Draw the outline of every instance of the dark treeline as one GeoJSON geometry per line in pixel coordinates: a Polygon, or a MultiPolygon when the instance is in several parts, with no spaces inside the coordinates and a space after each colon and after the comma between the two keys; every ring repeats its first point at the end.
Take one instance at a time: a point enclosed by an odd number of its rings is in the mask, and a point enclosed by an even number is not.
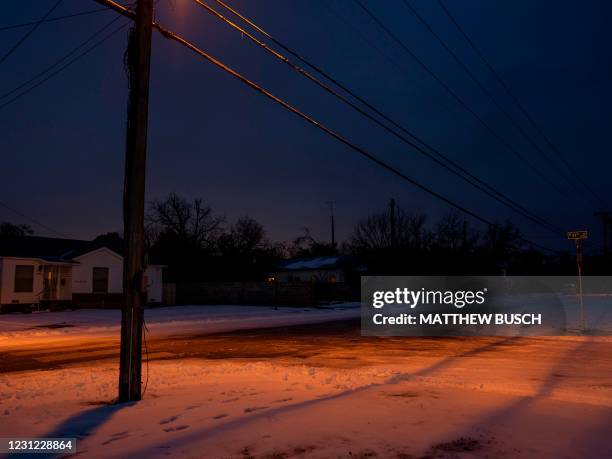
{"type": "MultiPolygon", "coordinates": [[[[390,275],[496,275],[504,273],[511,275],[573,275],[576,271],[575,256],[567,252],[545,253],[526,242],[518,228],[509,221],[479,231],[458,213],[450,213],[436,222],[429,222],[426,215],[408,212],[396,206],[393,200],[380,211],[364,217],[356,223],[348,240],[338,247],[316,240],[307,229],[290,243],[273,242],[268,238],[262,225],[252,218],[244,216],[231,224],[201,199],[187,200],[172,193],[164,199],[151,202],[147,214],[147,236],[151,254],[168,265],[168,278],[174,280],[207,280],[212,281],[263,280],[279,261],[290,257],[309,257],[339,254],[352,257],[356,265],[365,266],[369,274],[390,275]]],[[[601,274],[604,270],[603,257],[585,257],[585,274],[601,274]]]]}
{"type": "MultiPolygon", "coordinates": [[[[539,250],[526,242],[518,228],[508,220],[480,231],[458,213],[450,213],[437,221],[430,222],[425,214],[408,212],[396,206],[393,200],[381,210],[363,218],[356,223],[348,240],[339,246],[316,240],[307,229],[290,243],[275,242],[270,240],[261,224],[251,217],[245,216],[231,223],[202,199],[189,200],[171,193],[167,198],[150,202],[147,209],[146,220],[147,241],[149,262],[166,264],[165,277],[167,281],[221,281],[264,280],[280,261],[288,258],[336,255],[346,255],[358,266],[367,267],[367,274],[388,275],[552,275],[573,275],[576,271],[575,255],[567,251],[551,253],[539,250]]],[[[610,274],[610,261],[601,256],[586,256],[584,274],[590,275],[610,274]]],[[[29,226],[4,223],[0,227],[0,236],[29,235],[34,232],[29,226]]],[[[123,242],[118,232],[97,236],[98,242],[120,249],[123,242]]]]}
{"type": "Polygon", "coordinates": [[[147,239],[150,256],[167,265],[166,278],[171,281],[185,281],[208,280],[212,281],[235,280],[262,280],[277,261],[283,258],[286,254],[284,245],[275,244],[269,240],[262,225],[251,217],[242,217],[232,224],[228,224],[225,217],[215,213],[211,207],[201,199],[187,200],[175,194],[171,194],[166,199],[153,201],[149,205],[146,217],[147,239]]]}
{"type": "Polygon", "coordinates": [[[365,262],[373,273],[388,275],[495,275],[573,274],[576,260],[567,253],[545,254],[534,248],[525,241],[519,229],[512,223],[507,221],[480,232],[457,212],[452,212],[430,225],[426,215],[407,212],[395,206],[392,200],[389,208],[369,216],[357,223],[345,248],[352,254],[365,262]]]}

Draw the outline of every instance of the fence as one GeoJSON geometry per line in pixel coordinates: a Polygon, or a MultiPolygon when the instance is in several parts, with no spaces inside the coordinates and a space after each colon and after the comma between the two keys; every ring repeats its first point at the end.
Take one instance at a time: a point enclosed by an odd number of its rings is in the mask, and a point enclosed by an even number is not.
{"type": "Polygon", "coordinates": [[[260,305],[295,306],[313,306],[322,301],[344,301],[359,300],[359,289],[342,283],[328,284],[262,282],[224,282],[222,283],[180,283],[175,285],[176,304],[227,304],[260,305]]]}
{"type": "MultiPolygon", "coordinates": [[[[164,283],[162,291],[162,305],[172,306],[178,304],[223,304],[289,306],[300,307],[313,306],[321,302],[344,301],[359,301],[359,287],[351,284],[341,283],[311,283],[299,282],[289,283],[267,282],[232,282],[210,283],[196,282],[192,283],[164,283]]],[[[121,308],[122,300],[122,294],[107,294],[103,295],[87,294],[74,294],[71,308],[121,308]]]]}
{"type": "Polygon", "coordinates": [[[162,283],[162,305],[176,305],[176,283],[162,283]]]}
{"type": "Polygon", "coordinates": [[[75,294],[72,295],[72,302],[69,307],[76,309],[86,308],[107,309],[121,309],[123,302],[123,293],[111,294],[110,293],[104,294],[75,294]]]}

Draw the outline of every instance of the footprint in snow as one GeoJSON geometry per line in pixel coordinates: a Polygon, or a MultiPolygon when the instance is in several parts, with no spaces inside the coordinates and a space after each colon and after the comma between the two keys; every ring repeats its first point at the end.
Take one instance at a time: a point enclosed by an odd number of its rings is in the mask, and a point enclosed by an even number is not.
{"type": "Polygon", "coordinates": [[[189,425],[180,425],[182,426],[172,427],[171,427],[163,429],[165,432],[169,432],[178,431],[184,430],[190,427],[189,425]]]}
{"type": "Polygon", "coordinates": [[[121,432],[111,435],[111,437],[107,440],[103,442],[102,441],[102,445],[107,445],[115,441],[121,440],[126,438],[130,436],[126,430],[125,432],[121,432]]]}
{"type": "Polygon", "coordinates": [[[266,406],[255,406],[253,407],[249,407],[244,409],[244,412],[247,413],[248,413],[264,409],[269,408],[266,406]]]}
{"type": "Polygon", "coordinates": [[[178,416],[174,415],[176,416],[172,416],[166,419],[164,419],[160,421],[160,425],[168,424],[177,420],[178,418],[178,416]]]}

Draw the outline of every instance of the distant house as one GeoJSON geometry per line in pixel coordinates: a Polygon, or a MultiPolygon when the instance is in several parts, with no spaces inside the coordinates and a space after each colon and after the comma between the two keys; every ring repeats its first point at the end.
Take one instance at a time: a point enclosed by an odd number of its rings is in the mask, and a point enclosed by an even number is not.
{"type": "MultiPolygon", "coordinates": [[[[26,236],[24,237],[0,237],[0,311],[15,310],[21,305],[41,304],[56,305],[64,303],[91,304],[102,305],[121,302],[123,270],[123,259],[120,248],[89,241],[26,236]]],[[[152,264],[146,268],[144,281],[146,285],[148,302],[162,302],[162,265],[152,264]]]]}
{"type": "Polygon", "coordinates": [[[271,276],[275,281],[282,282],[302,282],[325,283],[343,283],[353,281],[363,269],[357,266],[352,258],[345,256],[321,256],[323,257],[303,258],[299,258],[287,260],[278,264],[275,271],[271,276]]]}

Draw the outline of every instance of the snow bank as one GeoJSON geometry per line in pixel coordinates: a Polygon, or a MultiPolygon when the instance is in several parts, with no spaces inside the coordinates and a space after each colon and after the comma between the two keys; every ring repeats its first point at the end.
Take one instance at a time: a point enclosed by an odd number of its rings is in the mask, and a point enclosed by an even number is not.
{"type": "MultiPolygon", "coordinates": [[[[220,305],[163,307],[145,310],[145,320],[150,333],[157,334],[210,333],[226,332],[244,329],[285,326],[324,322],[355,318],[359,317],[359,303],[345,303],[322,308],[270,307],[220,305]]],[[[42,312],[30,314],[10,314],[0,316],[0,347],[16,340],[55,337],[70,337],[82,335],[92,336],[97,335],[119,335],[121,315],[120,310],[101,310],[83,309],[78,311],[42,312]]]]}

